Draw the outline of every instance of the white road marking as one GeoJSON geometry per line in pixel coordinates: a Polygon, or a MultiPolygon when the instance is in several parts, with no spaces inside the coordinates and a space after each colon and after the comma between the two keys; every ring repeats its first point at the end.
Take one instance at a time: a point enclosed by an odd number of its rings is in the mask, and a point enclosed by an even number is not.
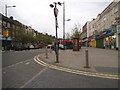
{"type": "Polygon", "coordinates": [[[9,66],[2,68],[2,70],[15,66],[19,64],[24,63],[28,61],[32,61],[33,59],[32,57],[31,59],[27,59],[27,60],[19,62],[15,64],[13,64],[9,66]]]}
{"type": "Polygon", "coordinates": [[[23,88],[27,85],[37,77],[44,72],[47,68],[46,66],[45,68],[33,77],[31,78],[33,79],[31,79],[22,86],[19,88],[23,88]]]}
{"type": "Polygon", "coordinates": [[[30,65],[30,62],[26,62],[28,63],[24,63],[28,65],[29,63],[30,65]]]}

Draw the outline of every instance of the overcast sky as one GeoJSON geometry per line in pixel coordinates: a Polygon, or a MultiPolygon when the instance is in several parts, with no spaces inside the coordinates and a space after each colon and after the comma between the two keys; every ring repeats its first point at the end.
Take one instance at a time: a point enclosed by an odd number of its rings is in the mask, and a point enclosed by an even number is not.
{"type": "MultiPolygon", "coordinates": [[[[63,0],[0,0],[0,13],[1,13],[5,15],[5,4],[10,5],[8,6],[16,5],[16,7],[8,8],[8,17],[11,16],[13,16],[15,20],[17,20],[24,24],[28,26],[33,26],[31,27],[39,32],[46,33],[47,33],[50,35],[56,36],[55,35],[55,21],[54,17],[53,8],[50,8],[49,4],[53,4],[53,2],[59,2],[57,1],[63,2],[63,0]]],[[[66,32],[72,32],[70,31],[74,28],[75,24],[79,24],[78,23],[82,26],[88,21],[90,21],[94,18],[106,8],[113,0],[65,0],[65,8],[66,20],[69,19],[71,19],[71,21],[66,21],[66,32]]],[[[58,16],[58,26],[59,24],[58,33],[59,37],[63,37],[63,24],[62,26],[63,18],[63,6],[59,6],[59,4],[57,7],[59,11],[58,16]]]]}

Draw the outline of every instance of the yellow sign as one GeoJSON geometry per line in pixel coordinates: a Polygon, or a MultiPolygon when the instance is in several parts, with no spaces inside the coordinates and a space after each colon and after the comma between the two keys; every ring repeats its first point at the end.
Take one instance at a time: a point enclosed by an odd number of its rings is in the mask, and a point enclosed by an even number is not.
{"type": "Polygon", "coordinates": [[[4,29],[4,36],[7,37],[9,36],[9,32],[7,28],[5,31],[4,29]]]}

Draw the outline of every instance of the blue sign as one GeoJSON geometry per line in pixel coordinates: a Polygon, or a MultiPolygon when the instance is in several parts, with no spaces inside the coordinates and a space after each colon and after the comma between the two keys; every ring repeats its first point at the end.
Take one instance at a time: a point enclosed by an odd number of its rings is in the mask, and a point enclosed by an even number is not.
{"type": "MultiPolygon", "coordinates": [[[[111,31],[113,30],[105,30],[107,31],[103,31],[103,35],[105,35],[113,32],[111,31]]],[[[95,36],[96,38],[100,37],[100,34],[95,36]]]]}

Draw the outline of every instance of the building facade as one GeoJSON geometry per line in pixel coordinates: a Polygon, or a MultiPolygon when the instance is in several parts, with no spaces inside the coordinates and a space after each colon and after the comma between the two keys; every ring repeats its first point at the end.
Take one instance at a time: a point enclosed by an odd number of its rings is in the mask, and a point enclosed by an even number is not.
{"type": "Polygon", "coordinates": [[[47,34],[44,35],[43,33],[38,33],[40,32],[36,31],[30,26],[25,25],[16,20],[14,20],[12,16],[9,18],[1,14],[0,15],[1,16],[0,23],[0,28],[1,26],[0,33],[0,39],[2,42],[2,46],[3,48],[7,47],[7,50],[10,50],[12,46],[22,45],[30,43],[31,44],[36,44],[41,42],[44,43],[52,43],[51,38],[52,40],[52,36],[47,34]]]}
{"type": "Polygon", "coordinates": [[[113,2],[106,7],[100,14],[98,14],[96,18],[89,22],[89,32],[87,32],[87,35],[89,35],[88,40],[89,43],[87,44],[92,47],[103,48],[118,49],[118,32],[120,29],[120,1],[118,2],[113,2]]]}

